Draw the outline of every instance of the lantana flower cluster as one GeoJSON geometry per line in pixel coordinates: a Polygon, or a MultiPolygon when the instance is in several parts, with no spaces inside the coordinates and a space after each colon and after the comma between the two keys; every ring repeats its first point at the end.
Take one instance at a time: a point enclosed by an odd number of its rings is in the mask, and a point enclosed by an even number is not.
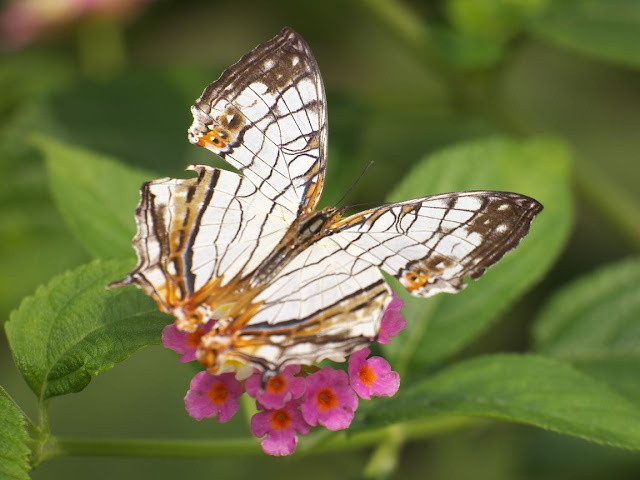
{"type": "MultiPolygon", "coordinates": [[[[262,373],[258,372],[243,381],[238,381],[232,372],[214,376],[206,371],[198,372],[193,378],[185,398],[186,411],[195,419],[214,418],[221,423],[228,422],[239,409],[239,399],[244,392],[256,400],[257,412],[251,419],[251,431],[257,438],[262,438],[262,448],[268,455],[283,456],[292,454],[296,448],[299,435],[306,435],[311,427],[319,425],[333,431],[345,429],[350,426],[360,399],[368,400],[372,397],[393,396],[398,390],[400,381],[399,374],[391,370],[389,363],[383,357],[371,356],[370,348],[366,347],[349,356],[347,372],[327,366],[320,368],[315,367],[302,369],[299,365],[289,365],[262,385],[262,373]]],[[[187,362],[195,360],[196,352],[201,336],[212,328],[209,323],[197,332],[190,334],[179,332],[174,325],[168,325],[163,332],[163,342],[165,347],[182,354],[180,361],[187,362]]],[[[386,344],[405,327],[406,323],[401,313],[404,303],[395,294],[384,314],[377,342],[386,344]]]]}

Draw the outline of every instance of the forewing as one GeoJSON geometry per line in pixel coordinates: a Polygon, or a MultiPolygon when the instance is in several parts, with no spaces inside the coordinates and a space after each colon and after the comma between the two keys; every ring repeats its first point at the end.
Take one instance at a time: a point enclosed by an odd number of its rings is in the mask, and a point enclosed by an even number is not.
{"type": "Polygon", "coordinates": [[[133,241],[138,257],[138,266],[122,281],[112,286],[136,283],[155,299],[164,311],[170,312],[191,302],[191,307],[196,308],[203,299],[215,294],[211,286],[223,287],[234,279],[238,279],[258,266],[284,235],[289,225],[280,209],[266,198],[252,183],[235,173],[201,165],[189,167],[199,173],[196,179],[161,179],[144,184],[141,190],[141,201],[136,211],[137,233],[133,241]]]}
{"type": "Polygon", "coordinates": [[[259,367],[266,371],[276,371],[288,364],[312,365],[324,359],[343,361],[347,355],[361,348],[378,335],[383,312],[391,299],[391,291],[377,268],[369,263],[346,252],[330,236],[313,244],[293,259],[255,299],[255,303],[261,305],[255,314],[243,325],[229,324],[229,331],[235,339],[227,354],[259,367]]]}
{"type": "Polygon", "coordinates": [[[335,226],[336,236],[349,253],[381,268],[398,279],[413,295],[427,297],[442,292],[456,293],[465,287],[463,277],[478,278],[507,252],[516,247],[522,238],[528,233],[531,221],[542,209],[542,205],[529,197],[513,193],[489,191],[471,191],[435,195],[376,208],[348,217],[335,226]]]}
{"type": "Polygon", "coordinates": [[[189,130],[189,138],[192,143],[201,145],[219,155],[237,169],[265,195],[295,216],[314,209],[321,194],[325,175],[327,134],[326,101],[322,82],[317,64],[306,42],[295,31],[285,28],[273,39],[257,47],[224,72],[218,80],[209,85],[192,107],[193,123],[189,130]]]}

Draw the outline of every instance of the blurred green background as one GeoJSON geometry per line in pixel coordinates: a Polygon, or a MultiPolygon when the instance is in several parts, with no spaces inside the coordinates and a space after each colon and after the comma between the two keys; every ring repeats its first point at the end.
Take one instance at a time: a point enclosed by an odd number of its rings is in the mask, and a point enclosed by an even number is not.
{"type": "MultiPolygon", "coordinates": [[[[336,203],[370,160],[376,161],[347,202],[379,202],[416,160],[441,147],[492,135],[552,134],[567,140],[574,151],[576,224],[565,253],[547,278],[459,357],[490,351],[527,351],[530,321],[545,298],[563,284],[608,262],[638,253],[640,239],[640,1],[458,0],[393,2],[388,0],[301,2],[292,0],[227,2],[197,0],[96,2],[93,10],[79,1],[48,2],[43,0],[22,0],[5,3],[0,24],[4,49],[0,63],[0,313],[3,322],[22,299],[54,275],[88,261],[90,257],[71,234],[53,204],[42,159],[28,139],[41,132],[110,155],[163,176],[180,176],[189,163],[216,163],[211,154],[186,142],[190,105],[206,85],[243,54],[287,25],[302,33],[317,57],[327,90],[330,128],[329,173],[323,204],[336,203]]],[[[396,478],[465,479],[640,479],[640,456],[521,426],[486,422],[469,430],[407,445],[396,478]]],[[[51,401],[51,429],[58,435],[172,438],[224,438],[250,435],[241,417],[225,425],[188,418],[182,400],[194,370],[160,347],[150,347],[93,380],[84,392],[51,401]]],[[[93,478],[257,477],[266,478],[354,478],[360,476],[368,451],[312,457],[195,460],[67,458],[46,463],[33,472],[34,479],[93,478]]],[[[0,382],[29,415],[35,415],[35,400],[15,368],[3,332],[0,336],[0,382]]]]}

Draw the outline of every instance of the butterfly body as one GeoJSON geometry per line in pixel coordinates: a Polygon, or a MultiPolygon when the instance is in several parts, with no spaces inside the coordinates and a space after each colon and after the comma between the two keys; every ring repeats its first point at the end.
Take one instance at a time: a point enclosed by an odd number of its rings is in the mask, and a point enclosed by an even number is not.
{"type": "Polygon", "coordinates": [[[482,190],[439,194],[381,206],[343,218],[344,210],[332,207],[316,210],[325,179],[327,135],[326,101],[319,69],[306,42],[287,27],[279,35],[250,52],[207,87],[192,107],[194,120],[189,130],[189,141],[216,153],[240,173],[199,165],[188,167],[197,173],[197,178],[156,180],[143,185],[136,217],[138,231],[133,241],[139,264],[118,286],[136,284],[156,300],[161,309],[175,316],[178,330],[195,333],[210,321],[216,323],[201,339],[197,357],[214,375],[232,370],[245,377],[255,369],[271,374],[290,364],[311,365],[325,359],[340,361],[378,336],[382,316],[393,295],[380,270],[397,278],[413,295],[426,297],[442,292],[455,293],[465,288],[464,277],[478,278],[526,235],[533,217],[543,209],[537,201],[520,194],[482,190]]]}
{"type": "Polygon", "coordinates": [[[294,221],[281,241],[251,276],[250,284],[255,287],[269,282],[280,269],[315,242],[331,233],[331,227],[341,217],[339,208],[328,207],[320,211],[303,214],[294,221]]]}

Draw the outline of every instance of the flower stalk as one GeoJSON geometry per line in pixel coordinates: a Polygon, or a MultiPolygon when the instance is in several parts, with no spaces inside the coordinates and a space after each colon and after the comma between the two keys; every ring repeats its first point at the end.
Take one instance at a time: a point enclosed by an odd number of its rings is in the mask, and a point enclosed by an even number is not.
{"type": "MultiPolygon", "coordinates": [[[[178,440],[107,438],[102,439],[62,437],[50,437],[43,449],[41,461],[66,456],[174,458],[192,459],[260,456],[264,455],[259,443],[253,438],[213,440],[178,440]]],[[[359,450],[380,444],[389,437],[388,426],[347,434],[343,432],[331,433],[320,441],[316,441],[316,436],[325,436],[325,430],[300,439],[299,451],[304,452],[310,451],[306,444],[313,444],[312,450],[316,454],[359,450]]],[[[467,417],[445,416],[418,422],[409,422],[397,424],[403,433],[404,440],[423,439],[466,428],[483,421],[467,417]]]]}

